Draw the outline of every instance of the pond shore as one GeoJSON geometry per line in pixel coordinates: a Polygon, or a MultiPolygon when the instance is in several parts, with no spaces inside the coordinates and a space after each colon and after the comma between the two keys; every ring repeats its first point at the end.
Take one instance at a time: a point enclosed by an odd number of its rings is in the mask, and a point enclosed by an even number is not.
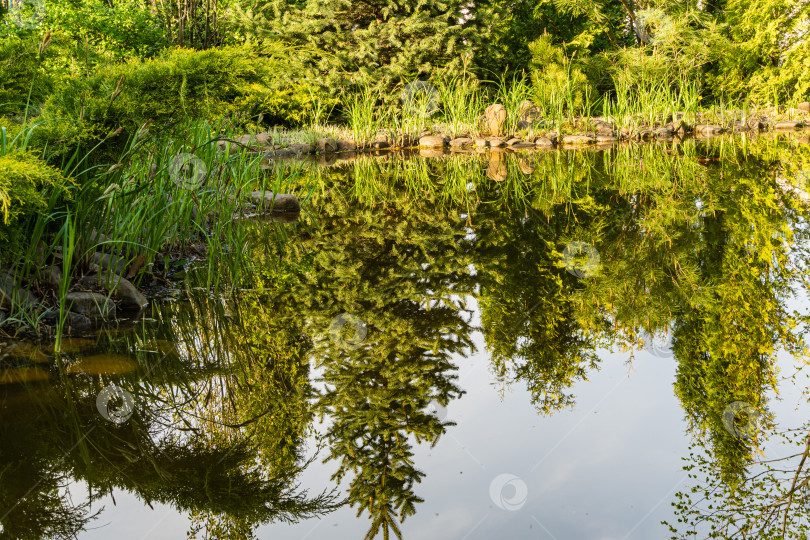
{"type": "Polygon", "coordinates": [[[508,112],[501,104],[490,105],[475,126],[452,130],[440,124],[418,131],[398,132],[388,129],[379,129],[371,140],[361,140],[348,129],[338,126],[316,126],[308,130],[278,130],[219,138],[218,147],[221,152],[229,146],[236,146],[269,159],[298,158],[305,156],[336,156],[336,160],[349,159],[356,155],[389,151],[418,151],[426,157],[437,157],[447,152],[469,152],[606,148],[618,143],[644,143],[654,141],[670,142],[691,138],[706,139],[728,134],[801,133],[810,125],[810,102],[782,111],[772,108],[754,112],[740,111],[676,113],[665,122],[646,122],[641,118],[607,119],[603,117],[574,117],[563,123],[544,120],[538,108],[529,100],[519,106],[518,130],[505,129],[508,112]]]}

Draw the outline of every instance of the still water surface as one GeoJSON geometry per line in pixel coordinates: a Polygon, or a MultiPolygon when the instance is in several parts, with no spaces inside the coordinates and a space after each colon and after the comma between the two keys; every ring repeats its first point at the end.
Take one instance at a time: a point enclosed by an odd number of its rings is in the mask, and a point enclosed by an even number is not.
{"type": "MultiPolygon", "coordinates": [[[[308,180],[318,186],[297,224],[246,221],[244,246],[254,266],[237,277],[233,294],[213,293],[203,286],[206,266],[200,262],[176,277],[178,290],[157,300],[132,324],[68,340],[57,357],[45,345],[5,344],[0,392],[0,506],[3,538],[363,538],[367,533],[400,532],[404,538],[624,538],[707,537],[713,527],[729,538],[743,525],[780,534],[783,520],[763,517],[791,484],[774,475],[771,484],[749,480],[764,467],[756,461],[795,456],[779,465],[787,479],[808,477],[799,463],[807,433],[805,321],[810,305],[806,299],[808,145],[790,141],[725,139],[712,142],[614,148],[608,151],[434,158],[365,158],[333,168],[311,167],[308,180]],[[704,488],[719,494],[725,511],[714,515],[701,500],[704,488]]],[[[808,516],[807,490],[799,488],[787,510],[786,535],[799,534],[808,516]]]]}

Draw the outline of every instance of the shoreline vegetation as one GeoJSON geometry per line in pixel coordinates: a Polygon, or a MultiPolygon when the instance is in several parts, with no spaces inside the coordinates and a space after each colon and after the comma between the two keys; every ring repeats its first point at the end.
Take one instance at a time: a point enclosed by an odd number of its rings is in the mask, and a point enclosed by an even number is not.
{"type": "MultiPolygon", "coordinates": [[[[810,59],[810,44],[797,21],[810,16],[810,4],[784,5],[775,0],[770,11],[749,0],[735,0],[722,9],[599,0],[586,6],[574,0],[518,6],[497,0],[470,5],[460,1],[414,3],[368,0],[346,11],[337,0],[281,0],[248,5],[240,0],[213,0],[204,7],[189,0],[170,6],[158,3],[53,0],[46,4],[0,1],[0,285],[0,334],[48,333],[56,336],[85,329],[147,305],[143,292],[165,284],[193,260],[206,267],[205,287],[227,294],[251,266],[238,249],[252,233],[239,223],[262,215],[274,223],[294,222],[319,184],[296,158],[312,156],[326,164],[367,154],[416,151],[426,157],[450,154],[604,148],[620,143],[673,142],[725,134],[803,131],[810,122],[810,81],[805,66],[810,59]],[[753,14],[769,11],[777,36],[751,22],[753,14]]],[[[504,170],[498,163],[485,167],[488,179],[500,181],[504,170]]]]}

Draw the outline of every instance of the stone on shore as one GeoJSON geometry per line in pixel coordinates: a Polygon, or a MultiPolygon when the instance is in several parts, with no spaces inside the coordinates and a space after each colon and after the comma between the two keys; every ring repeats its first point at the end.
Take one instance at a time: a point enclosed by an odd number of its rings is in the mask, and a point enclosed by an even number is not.
{"type": "Polygon", "coordinates": [[[562,144],[569,145],[586,145],[591,144],[595,142],[594,138],[587,135],[564,135],[561,140],[562,144]]]}
{"type": "Polygon", "coordinates": [[[723,131],[723,129],[720,125],[705,124],[699,124],[694,127],[695,133],[699,135],[706,136],[720,135],[723,131]]]}
{"type": "Polygon", "coordinates": [[[473,139],[465,137],[460,137],[454,139],[449,142],[450,146],[456,148],[465,148],[473,144],[473,139]]]}
{"type": "Polygon", "coordinates": [[[97,273],[84,276],[79,282],[80,285],[87,288],[101,288],[111,292],[113,297],[123,308],[142,309],[148,304],[146,297],[128,280],[112,272],[101,270],[97,265],[92,265],[90,269],[97,273]]]}
{"type": "Polygon", "coordinates": [[[338,152],[354,152],[357,150],[357,146],[355,142],[350,140],[342,139],[337,141],[338,152]]]}
{"type": "Polygon", "coordinates": [[[5,309],[10,309],[13,304],[18,305],[24,308],[30,308],[40,303],[39,300],[35,295],[21,285],[19,280],[7,273],[0,272],[0,308],[5,309]]]}
{"type": "Polygon", "coordinates": [[[794,130],[799,129],[803,127],[803,123],[799,121],[785,120],[787,121],[781,121],[775,124],[775,130],[794,130]]]}
{"type": "Polygon", "coordinates": [[[116,313],[116,306],[114,302],[106,296],[102,294],[90,292],[71,292],[66,294],[65,299],[66,306],[69,311],[83,315],[91,319],[99,319],[110,320],[115,319],[116,313]]]}
{"type": "Polygon", "coordinates": [[[541,148],[554,148],[554,142],[550,138],[546,137],[538,137],[534,142],[535,146],[541,148]]]}
{"type": "Polygon", "coordinates": [[[432,135],[428,135],[419,138],[419,147],[430,148],[442,148],[446,145],[446,141],[442,136],[432,135]]]}
{"type": "Polygon", "coordinates": [[[323,138],[318,139],[317,143],[318,153],[332,153],[338,151],[338,143],[335,139],[331,138],[323,138]]]}
{"type": "Polygon", "coordinates": [[[300,212],[300,204],[298,200],[294,195],[286,194],[274,194],[272,191],[259,190],[251,192],[251,202],[261,209],[266,211],[281,212],[300,212]]]}
{"type": "Polygon", "coordinates": [[[507,112],[505,107],[501,104],[494,104],[487,107],[484,114],[489,132],[493,137],[501,137],[504,133],[503,129],[507,116],[507,112]]]}

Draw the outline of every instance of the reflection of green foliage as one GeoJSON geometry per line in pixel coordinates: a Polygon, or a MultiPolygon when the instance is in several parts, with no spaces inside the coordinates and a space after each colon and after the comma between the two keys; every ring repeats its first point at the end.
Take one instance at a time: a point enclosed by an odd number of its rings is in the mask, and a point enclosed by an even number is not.
{"type": "Polygon", "coordinates": [[[367,195],[371,190],[398,204],[351,205],[340,193],[348,191],[346,184],[338,184],[329,189],[329,197],[317,197],[311,206],[317,209],[312,230],[301,246],[315,254],[311,267],[288,298],[307,317],[309,331],[316,339],[312,359],[324,368],[323,378],[328,386],[317,407],[334,420],[328,431],[332,459],[341,463],[335,478],[339,480],[348,472],[354,473],[349,489],[349,501],[372,516],[369,538],[379,533],[400,535],[397,521],[415,513],[415,504],[421,501],[413,489],[423,475],[413,463],[412,441],[434,443],[448,425],[426,412],[432,400],[445,405],[460,394],[450,356],[470,347],[469,328],[452,296],[469,294],[469,277],[463,264],[461,221],[435,203],[441,193],[423,194],[424,200],[409,199],[393,173],[355,177],[367,195]],[[326,335],[331,319],[342,312],[352,313],[367,323],[368,335],[356,350],[344,350],[326,335]]]}

